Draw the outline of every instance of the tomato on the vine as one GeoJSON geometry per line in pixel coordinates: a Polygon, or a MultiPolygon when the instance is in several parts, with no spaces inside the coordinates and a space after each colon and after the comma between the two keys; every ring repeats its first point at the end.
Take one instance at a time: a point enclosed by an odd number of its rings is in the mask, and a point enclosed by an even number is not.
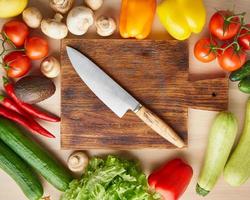
{"type": "Polygon", "coordinates": [[[240,33],[240,35],[238,39],[238,42],[243,49],[246,50],[250,50],[250,24],[247,24],[247,25],[243,27],[240,33]]]}
{"type": "Polygon", "coordinates": [[[221,50],[218,55],[218,61],[221,67],[225,70],[230,72],[239,69],[246,61],[247,55],[245,51],[240,48],[239,47],[239,46],[234,44],[230,46],[228,46],[225,44],[221,47],[224,48],[224,51],[221,50]]]}
{"type": "Polygon", "coordinates": [[[217,50],[215,48],[217,45],[217,43],[213,40],[209,38],[203,38],[199,40],[198,40],[195,45],[194,50],[194,54],[197,59],[202,62],[206,63],[211,61],[215,59],[216,59],[217,54],[217,50]]]}
{"type": "Polygon", "coordinates": [[[29,33],[29,29],[25,23],[21,21],[17,20],[13,20],[4,24],[3,28],[2,30],[4,34],[16,47],[22,47],[29,33]]]}
{"type": "Polygon", "coordinates": [[[45,58],[48,54],[49,50],[49,48],[47,40],[43,38],[38,36],[33,36],[35,37],[28,37],[25,42],[25,47],[24,45],[26,55],[32,60],[36,60],[45,58]]]}
{"type": "Polygon", "coordinates": [[[237,35],[238,32],[241,26],[240,22],[240,18],[238,16],[234,16],[234,13],[230,11],[220,10],[221,11],[217,11],[211,18],[209,24],[209,31],[216,37],[221,40],[227,40],[232,38],[237,35]]]}
{"type": "Polygon", "coordinates": [[[18,51],[13,51],[6,55],[5,55],[3,59],[4,67],[7,73],[7,76],[13,78],[17,78],[21,77],[27,73],[30,69],[31,67],[31,63],[30,59],[26,56],[24,52],[18,51]]]}

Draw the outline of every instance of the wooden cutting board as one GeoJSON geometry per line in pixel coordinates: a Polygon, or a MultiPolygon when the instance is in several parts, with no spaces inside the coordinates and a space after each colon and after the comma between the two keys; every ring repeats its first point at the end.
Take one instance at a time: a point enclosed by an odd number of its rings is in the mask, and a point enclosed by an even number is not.
{"type": "Polygon", "coordinates": [[[68,58],[65,47],[68,45],[80,51],[92,60],[143,104],[154,112],[175,129],[187,144],[188,138],[187,129],[188,107],[196,109],[212,110],[217,111],[226,110],[228,105],[228,78],[223,78],[211,79],[192,82],[189,79],[188,43],[174,40],[144,40],[140,41],[136,40],[114,39],[66,39],[62,41],[61,50],[62,76],[62,96],[61,105],[62,111],[61,134],[61,148],[66,149],[112,148],[123,149],[148,148],[173,148],[175,147],[153,131],[141,121],[130,111],[121,119],[105,106],[81,80],[72,67],[68,58]]]}

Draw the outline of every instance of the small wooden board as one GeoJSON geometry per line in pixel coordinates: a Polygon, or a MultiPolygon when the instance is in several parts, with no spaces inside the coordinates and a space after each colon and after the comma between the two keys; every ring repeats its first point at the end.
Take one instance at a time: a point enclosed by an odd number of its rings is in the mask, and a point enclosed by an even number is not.
{"type": "Polygon", "coordinates": [[[65,47],[68,45],[80,51],[91,59],[143,104],[158,115],[176,130],[187,144],[188,139],[187,128],[188,107],[199,109],[219,111],[227,109],[228,103],[228,78],[223,78],[211,79],[192,82],[189,78],[188,65],[188,43],[174,40],[149,40],[103,39],[63,39],[61,47],[62,79],[62,100],[61,147],[65,149],[113,148],[122,149],[149,148],[173,148],[175,147],[148,127],[133,113],[129,111],[122,119],[118,117],[101,102],[81,80],[72,67],[68,58],[65,47]]]}

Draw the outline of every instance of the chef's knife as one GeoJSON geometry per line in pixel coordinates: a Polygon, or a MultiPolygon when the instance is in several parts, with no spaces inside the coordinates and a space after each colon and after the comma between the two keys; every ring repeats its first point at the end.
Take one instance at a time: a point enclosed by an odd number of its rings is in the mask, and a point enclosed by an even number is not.
{"type": "Polygon", "coordinates": [[[83,81],[102,102],[107,106],[117,115],[121,118],[128,110],[132,111],[143,121],[156,132],[164,138],[173,144],[180,148],[185,145],[182,139],[177,135],[173,129],[162,120],[140,103],[132,96],[110,77],[103,71],[93,62],[81,53],[73,48],[67,46],[66,50],[73,67],[83,81]]]}

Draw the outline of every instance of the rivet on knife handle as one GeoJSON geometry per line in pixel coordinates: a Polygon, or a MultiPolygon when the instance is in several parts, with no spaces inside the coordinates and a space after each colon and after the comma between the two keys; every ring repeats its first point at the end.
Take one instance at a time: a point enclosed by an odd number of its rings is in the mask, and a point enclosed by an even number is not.
{"type": "Polygon", "coordinates": [[[144,122],[156,132],[164,138],[173,144],[180,148],[184,147],[185,146],[184,142],[177,134],[174,130],[161,119],[144,106],[141,106],[141,108],[139,110],[135,111],[136,115],[144,122]]]}

